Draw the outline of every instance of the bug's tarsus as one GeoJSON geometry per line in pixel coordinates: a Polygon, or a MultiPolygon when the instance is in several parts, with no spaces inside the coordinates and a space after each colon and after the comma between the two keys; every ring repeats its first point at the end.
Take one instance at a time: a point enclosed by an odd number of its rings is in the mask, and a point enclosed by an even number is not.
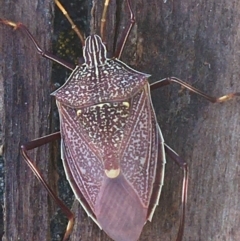
{"type": "Polygon", "coordinates": [[[75,25],[73,21],[66,10],[63,6],[58,0],[54,0],[56,5],[57,5],[60,10],[68,20],[71,25],[72,28],[78,36],[80,39],[83,47],[85,44],[85,39],[82,33],[79,28],[75,25]]]}
{"type": "Polygon", "coordinates": [[[66,241],[70,235],[72,231],[74,224],[74,215],[71,211],[58,197],[50,187],[38,169],[33,163],[34,163],[32,159],[29,156],[27,152],[33,149],[41,146],[59,139],[61,138],[60,132],[56,132],[56,133],[51,134],[31,141],[21,146],[21,153],[23,156],[27,164],[38,179],[43,185],[58,206],[66,216],[69,219],[68,224],[62,241],[66,241]]]}
{"type": "Polygon", "coordinates": [[[8,20],[0,19],[0,23],[1,22],[14,28],[14,30],[20,29],[23,33],[27,35],[34,45],[36,50],[37,50],[38,54],[39,54],[44,57],[59,64],[60,64],[65,67],[71,70],[72,70],[76,67],[75,66],[69,63],[68,63],[60,58],[56,56],[55,56],[47,51],[44,51],[39,45],[33,36],[25,25],[21,23],[16,23],[8,20]]]}
{"type": "Polygon", "coordinates": [[[183,81],[178,78],[174,77],[168,77],[153,83],[150,86],[151,90],[154,90],[169,84],[175,83],[179,84],[190,91],[201,96],[207,100],[213,103],[219,103],[227,101],[237,96],[240,96],[240,92],[231,93],[224,95],[220,97],[213,97],[208,95],[194,87],[187,83],[183,81]]]}
{"type": "Polygon", "coordinates": [[[164,144],[166,154],[177,163],[177,164],[183,171],[183,177],[182,190],[181,209],[181,215],[179,227],[176,241],[182,241],[183,234],[184,232],[185,216],[187,200],[188,179],[188,166],[185,160],[180,157],[175,151],[171,149],[168,145],[164,144]]]}
{"type": "Polygon", "coordinates": [[[126,0],[127,2],[128,9],[130,13],[130,21],[128,27],[127,27],[122,35],[121,39],[120,40],[118,49],[115,52],[114,57],[118,59],[120,59],[124,48],[127,40],[132,29],[135,23],[135,17],[132,10],[130,3],[130,1],[128,0],[126,0]]]}

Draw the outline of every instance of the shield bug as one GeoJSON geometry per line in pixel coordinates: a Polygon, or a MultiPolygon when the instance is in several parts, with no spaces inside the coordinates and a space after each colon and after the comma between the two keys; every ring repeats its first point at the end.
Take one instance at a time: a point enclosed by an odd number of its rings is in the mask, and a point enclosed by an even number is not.
{"type": "MultiPolygon", "coordinates": [[[[150,88],[154,89],[173,82],[181,85],[213,102],[225,101],[237,94],[228,95],[217,99],[208,96],[176,78],[168,78],[154,84],[150,87],[147,81],[148,75],[134,70],[119,60],[129,33],[135,20],[128,0],[127,2],[129,11],[131,16],[131,20],[120,46],[116,51],[114,58],[107,58],[106,47],[102,40],[105,30],[105,13],[107,9],[108,1],[102,19],[101,36],[91,34],[85,41],[80,32],[76,30],[82,41],[85,63],[75,68],[70,64],[64,63],[50,54],[43,52],[25,26],[4,20],[1,22],[22,30],[29,36],[39,52],[45,57],[60,63],[73,71],[66,83],[53,93],[56,99],[60,117],[60,132],[28,143],[22,146],[22,152],[25,160],[55,200],[70,219],[69,228],[64,238],[66,240],[72,225],[73,216],[51,190],[38,171],[32,164],[27,151],[56,139],[62,138],[62,157],[67,177],[76,196],[91,218],[106,232],[115,240],[137,240],[146,221],[151,219],[159,199],[164,174],[165,152],[182,167],[184,173],[183,192],[183,213],[177,241],[182,239],[187,187],[187,165],[174,151],[165,144],[155,116],[150,97],[150,88]]],[[[60,3],[56,1],[57,5],[64,11],[60,3]]]]}

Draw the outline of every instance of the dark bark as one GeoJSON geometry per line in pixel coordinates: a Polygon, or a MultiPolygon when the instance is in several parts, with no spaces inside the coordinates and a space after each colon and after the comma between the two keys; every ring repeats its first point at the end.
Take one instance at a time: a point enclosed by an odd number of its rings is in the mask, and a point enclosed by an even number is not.
{"type": "MultiPolygon", "coordinates": [[[[239,98],[222,104],[213,104],[175,85],[152,92],[153,102],[166,142],[188,162],[190,171],[188,206],[187,210],[184,240],[217,240],[240,240],[239,225],[240,227],[239,152],[239,98]]],[[[136,24],[130,36],[121,59],[135,69],[151,74],[150,83],[169,76],[176,76],[211,95],[219,96],[231,92],[240,91],[239,76],[239,50],[240,42],[238,26],[240,13],[240,5],[238,1],[215,0],[203,1],[154,1],[132,1],[133,10],[136,16],[136,24]]],[[[49,227],[49,217],[48,196],[21,158],[19,152],[19,144],[49,132],[48,119],[50,101],[49,92],[49,62],[37,56],[34,49],[27,39],[19,32],[13,32],[10,27],[0,25],[1,56],[2,74],[4,82],[4,135],[6,182],[5,210],[6,214],[6,240],[18,240],[47,240],[49,227]]],[[[166,175],[160,201],[152,222],[145,225],[140,240],[175,240],[179,222],[179,213],[182,173],[169,158],[166,167],[166,175]]],[[[49,36],[51,27],[48,23],[51,17],[49,13],[49,2],[44,11],[41,4],[27,4],[15,5],[2,1],[0,16],[25,23],[43,47],[49,49],[49,36]]],[[[87,216],[77,203],[73,208],[77,218],[71,241],[84,240],[104,241],[111,240],[87,216]]],[[[113,52],[115,28],[121,34],[130,17],[123,1],[111,1],[108,13],[107,36],[108,49],[113,52]]],[[[34,152],[40,166],[44,171],[52,161],[46,155],[47,149],[34,152]]],[[[92,27],[96,30],[101,17],[101,6],[97,0],[92,27]]]]}
{"type": "MultiPolygon", "coordinates": [[[[46,192],[24,161],[20,154],[20,145],[35,138],[41,137],[49,133],[49,121],[50,107],[51,103],[49,94],[51,89],[50,84],[51,63],[40,57],[27,37],[19,30],[13,31],[12,27],[4,25],[0,22],[0,38],[1,46],[0,48],[1,72],[3,79],[4,100],[3,125],[3,135],[5,170],[5,197],[4,202],[5,222],[5,232],[3,240],[49,240],[49,225],[50,213],[49,198],[46,192]]],[[[52,1],[28,1],[24,0],[17,3],[12,1],[8,1],[0,0],[1,9],[0,18],[8,19],[12,21],[21,22],[27,26],[38,42],[45,49],[49,49],[51,41],[50,34],[52,30],[51,20],[53,16],[50,8],[52,1]]],[[[31,156],[36,162],[47,180],[49,167],[49,148],[46,146],[31,152],[31,156]]]]}

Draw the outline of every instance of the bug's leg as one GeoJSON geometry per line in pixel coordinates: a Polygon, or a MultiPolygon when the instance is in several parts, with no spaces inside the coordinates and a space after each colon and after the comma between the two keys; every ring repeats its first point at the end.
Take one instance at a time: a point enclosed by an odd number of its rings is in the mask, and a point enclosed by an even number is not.
{"type": "Polygon", "coordinates": [[[80,39],[83,47],[85,44],[85,40],[82,33],[81,32],[74,23],[73,21],[66,10],[62,5],[59,0],[54,0],[56,5],[57,5],[60,10],[68,20],[71,25],[72,28],[78,36],[80,39]]]}
{"type": "Polygon", "coordinates": [[[175,77],[168,77],[170,78],[165,78],[156,82],[151,84],[150,87],[151,90],[154,90],[169,84],[175,83],[179,84],[184,87],[196,94],[200,95],[201,96],[207,100],[213,103],[218,103],[230,100],[236,96],[240,96],[240,92],[231,93],[224,95],[220,97],[214,97],[210,96],[188,84],[185,82],[175,77]]]}
{"type": "Polygon", "coordinates": [[[128,9],[130,13],[130,21],[128,26],[125,30],[120,40],[119,45],[116,51],[115,52],[114,57],[118,59],[120,59],[127,40],[132,29],[135,23],[135,17],[132,10],[130,3],[130,0],[125,0],[127,1],[128,9]]]}
{"type": "Polygon", "coordinates": [[[28,151],[53,141],[61,139],[60,132],[57,132],[50,135],[44,136],[44,137],[33,140],[21,146],[21,153],[23,156],[27,164],[38,179],[43,185],[49,194],[67,217],[69,221],[62,241],[66,241],[71,233],[73,228],[74,222],[74,215],[71,211],[58,197],[49,186],[38,169],[33,163],[33,161],[29,156],[27,153],[28,151]]]}
{"type": "Polygon", "coordinates": [[[106,41],[105,37],[106,38],[106,15],[108,7],[110,0],[105,0],[104,5],[104,7],[101,19],[100,34],[101,37],[104,43],[106,41]]]}
{"type": "Polygon", "coordinates": [[[178,232],[176,241],[182,241],[183,234],[184,230],[185,217],[187,198],[188,180],[188,166],[184,159],[183,159],[173,150],[168,146],[165,143],[164,145],[166,154],[177,163],[180,168],[182,168],[183,172],[183,177],[182,192],[182,196],[181,203],[182,201],[181,210],[181,217],[178,232]]]}
{"type": "Polygon", "coordinates": [[[17,23],[8,20],[2,19],[0,17],[0,23],[2,23],[10,26],[14,28],[14,30],[19,29],[30,38],[30,39],[34,45],[38,53],[39,54],[44,57],[57,63],[58,63],[63,66],[71,70],[72,70],[76,67],[75,66],[69,63],[68,63],[60,58],[48,52],[43,50],[39,45],[35,39],[26,26],[19,22],[17,23]]]}

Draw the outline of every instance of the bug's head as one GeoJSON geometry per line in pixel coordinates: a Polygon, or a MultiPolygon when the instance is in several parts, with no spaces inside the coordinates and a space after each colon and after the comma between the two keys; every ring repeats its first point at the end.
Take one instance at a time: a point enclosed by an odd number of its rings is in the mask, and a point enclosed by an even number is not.
{"type": "Polygon", "coordinates": [[[103,42],[101,38],[97,35],[90,35],[85,41],[85,45],[83,48],[83,54],[85,62],[86,65],[91,68],[91,67],[103,65],[105,64],[107,57],[107,52],[106,47],[103,42]]]}

